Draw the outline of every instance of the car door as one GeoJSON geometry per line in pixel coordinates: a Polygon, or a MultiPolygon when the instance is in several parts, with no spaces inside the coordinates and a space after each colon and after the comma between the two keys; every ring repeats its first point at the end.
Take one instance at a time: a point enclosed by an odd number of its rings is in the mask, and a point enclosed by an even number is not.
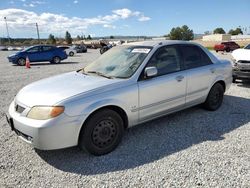
{"type": "Polygon", "coordinates": [[[41,60],[40,54],[39,54],[41,50],[40,47],[41,46],[34,46],[34,47],[29,49],[28,51],[27,49],[27,55],[31,63],[32,62],[36,62],[41,60]]]}
{"type": "Polygon", "coordinates": [[[42,46],[41,57],[42,61],[49,61],[53,59],[53,51],[54,47],[52,46],[42,46]]]}
{"type": "Polygon", "coordinates": [[[175,110],[184,106],[185,105],[186,83],[186,76],[185,71],[182,71],[182,68],[180,54],[177,45],[173,45],[169,46],[165,46],[158,49],[151,58],[145,67],[156,67],[158,71],[158,75],[155,77],[147,79],[148,78],[144,78],[144,70],[138,82],[139,94],[139,121],[142,122],[162,115],[175,110]]]}
{"type": "Polygon", "coordinates": [[[198,104],[204,101],[209,91],[211,85],[215,77],[216,71],[216,67],[212,62],[206,53],[199,47],[195,45],[181,45],[181,47],[180,47],[184,65],[187,75],[187,85],[186,104],[187,106],[191,106],[195,104],[198,104]]]}

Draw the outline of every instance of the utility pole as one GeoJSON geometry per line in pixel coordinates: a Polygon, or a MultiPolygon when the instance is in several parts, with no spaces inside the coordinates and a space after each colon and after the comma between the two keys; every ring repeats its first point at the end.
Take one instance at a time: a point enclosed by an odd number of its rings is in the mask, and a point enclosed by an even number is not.
{"type": "Polygon", "coordinates": [[[37,35],[38,37],[38,42],[40,45],[40,38],[38,25],[36,22],[37,35]]]}
{"type": "Polygon", "coordinates": [[[5,16],[4,18],[6,26],[7,35],[9,44],[10,46],[10,39],[9,32],[8,28],[7,19],[5,16]]]}

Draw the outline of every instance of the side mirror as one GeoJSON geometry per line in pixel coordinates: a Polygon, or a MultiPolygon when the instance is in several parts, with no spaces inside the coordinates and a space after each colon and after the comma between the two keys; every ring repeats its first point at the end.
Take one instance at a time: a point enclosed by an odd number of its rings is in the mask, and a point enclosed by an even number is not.
{"type": "Polygon", "coordinates": [[[145,77],[147,78],[151,78],[157,75],[158,71],[156,67],[146,67],[144,73],[145,77]]]}

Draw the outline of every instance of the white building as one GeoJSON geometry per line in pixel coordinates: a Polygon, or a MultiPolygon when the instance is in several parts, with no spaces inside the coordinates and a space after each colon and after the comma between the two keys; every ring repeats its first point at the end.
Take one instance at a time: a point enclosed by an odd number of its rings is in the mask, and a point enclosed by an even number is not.
{"type": "Polygon", "coordinates": [[[202,41],[230,41],[231,39],[231,35],[229,34],[214,34],[210,35],[206,35],[202,37],[202,41]]]}

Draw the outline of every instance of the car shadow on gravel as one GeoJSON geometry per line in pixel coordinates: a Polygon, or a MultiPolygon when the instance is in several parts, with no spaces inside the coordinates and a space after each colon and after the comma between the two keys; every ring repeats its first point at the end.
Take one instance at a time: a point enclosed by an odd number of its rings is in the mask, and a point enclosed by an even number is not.
{"type": "Polygon", "coordinates": [[[172,154],[179,152],[188,148],[204,142],[210,141],[209,147],[211,147],[224,139],[223,135],[232,131],[250,122],[250,116],[249,111],[250,101],[249,99],[226,95],[223,104],[220,109],[215,112],[207,111],[199,107],[195,107],[178,112],[128,129],[125,134],[122,142],[115,151],[103,156],[96,157],[88,154],[75,147],[66,149],[50,151],[45,151],[35,150],[38,155],[46,162],[54,167],[63,171],[84,175],[95,174],[99,174],[135,168],[158,160],[167,157],[172,154]]]}
{"type": "Polygon", "coordinates": [[[238,87],[249,88],[250,88],[250,80],[243,80],[240,82],[237,81],[236,84],[238,87]]]}

